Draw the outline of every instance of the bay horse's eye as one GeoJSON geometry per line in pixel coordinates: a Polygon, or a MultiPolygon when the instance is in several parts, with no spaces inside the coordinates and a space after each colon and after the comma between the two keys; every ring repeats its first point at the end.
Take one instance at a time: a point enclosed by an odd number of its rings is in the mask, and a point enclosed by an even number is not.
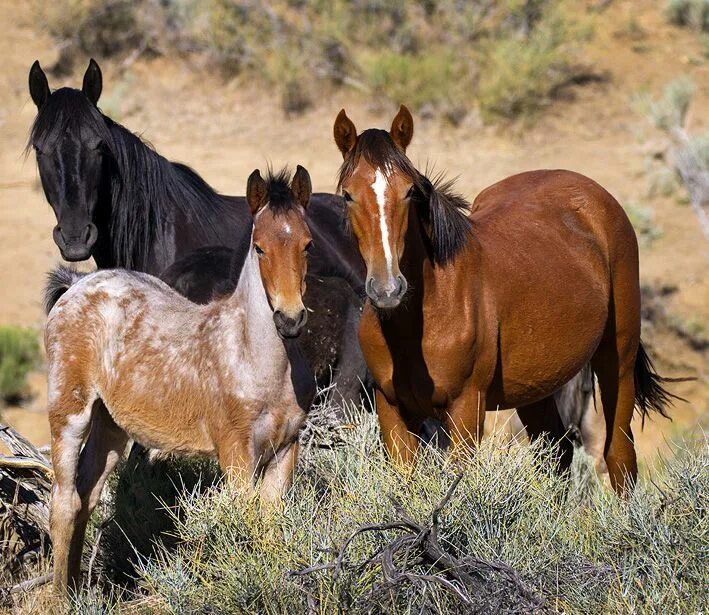
{"type": "Polygon", "coordinates": [[[344,198],[346,202],[352,202],[353,200],[352,196],[346,191],[344,191],[343,194],[344,198]]]}
{"type": "Polygon", "coordinates": [[[405,199],[408,199],[412,197],[414,193],[415,186],[413,185],[412,185],[407,192],[405,196],[405,199]]]}
{"type": "Polygon", "coordinates": [[[313,242],[312,240],[308,242],[304,249],[304,252],[307,254],[311,252],[313,246],[313,242]]]}
{"type": "Polygon", "coordinates": [[[258,245],[254,244],[254,248],[258,256],[262,256],[264,253],[264,252],[258,245]]]}

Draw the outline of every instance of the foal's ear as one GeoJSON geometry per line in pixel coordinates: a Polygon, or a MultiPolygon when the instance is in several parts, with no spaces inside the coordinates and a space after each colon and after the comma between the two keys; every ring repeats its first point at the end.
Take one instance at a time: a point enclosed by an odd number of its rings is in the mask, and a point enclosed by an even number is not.
{"type": "Polygon", "coordinates": [[[355,125],[348,117],[343,108],[339,113],[335,121],[334,128],[334,138],[337,145],[343,156],[343,157],[353,149],[357,141],[357,131],[355,125]]]}
{"type": "Polygon", "coordinates": [[[268,192],[267,185],[264,179],[262,178],[258,169],[255,169],[249,177],[247,182],[246,199],[253,216],[268,203],[268,192]]]}
{"type": "Polygon", "coordinates": [[[99,99],[102,91],[102,75],[100,67],[93,58],[91,58],[83,79],[82,91],[93,104],[97,105],[99,99]]]}
{"type": "Polygon", "coordinates": [[[32,65],[29,74],[29,88],[32,99],[38,109],[42,107],[50,95],[50,91],[47,78],[37,59],[32,65]]]}
{"type": "Polygon", "coordinates": [[[392,139],[401,149],[405,151],[412,140],[414,129],[414,124],[412,116],[410,112],[406,106],[402,104],[397,114],[392,123],[390,131],[390,135],[392,139]]]}
{"type": "Polygon", "coordinates": [[[312,192],[312,187],[310,175],[306,169],[300,165],[298,165],[292,180],[290,188],[298,204],[305,209],[306,209],[309,203],[312,192]]]}

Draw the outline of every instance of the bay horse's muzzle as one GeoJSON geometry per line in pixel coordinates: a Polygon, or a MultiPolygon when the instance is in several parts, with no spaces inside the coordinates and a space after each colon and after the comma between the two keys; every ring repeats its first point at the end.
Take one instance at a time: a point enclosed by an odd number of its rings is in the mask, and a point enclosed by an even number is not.
{"type": "Polygon", "coordinates": [[[296,337],[300,334],[303,327],[307,321],[307,309],[303,309],[294,316],[288,315],[284,312],[280,310],[275,310],[273,314],[274,323],[279,334],[282,338],[292,338],[296,337]]]}
{"type": "Polygon", "coordinates": [[[383,309],[392,309],[397,307],[403,298],[407,290],[407,282],[403,275],[397,274],[395,278],[390,278],[386,283],[381,284],[372,277],[368,278],[366,284],[366,292],[369,297],[376,307],[383,309]]]}
{"type": "Polygon", "coordinates": [[[88,223],[83,230],[77,233],[73,233],[65,232],[60,225],[55,226],[53,233],[53,238],[61,253],[63,259],[70,262],[74,262],[86,260],[90,258],[92,249],[98,237],[98,231],[96,226],[92,223],[88,223]]]}

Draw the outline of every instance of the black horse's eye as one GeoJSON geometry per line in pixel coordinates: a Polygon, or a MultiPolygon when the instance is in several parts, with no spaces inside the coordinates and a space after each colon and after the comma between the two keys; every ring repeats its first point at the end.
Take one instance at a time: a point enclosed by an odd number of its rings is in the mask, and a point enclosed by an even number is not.
{"type": "Polygon", "coordinates": [[[304,249],[304,251],[306,254],[310,253],[313,247],[313,242],[311,239],[306,245],[304,249]]]}
{"type": "Polygon", "coordinates": [[[265,253],[264,252],[258,245],[254,244],[254,248],[257,254],[257,255],[261,256],[265,253]]]}
{"type": "Polygon", "coordinates": [[[346,202],[352,202],[353,200],[352,196],[346,191],[344,191],[343,194],[344,198],[346,202]]]}

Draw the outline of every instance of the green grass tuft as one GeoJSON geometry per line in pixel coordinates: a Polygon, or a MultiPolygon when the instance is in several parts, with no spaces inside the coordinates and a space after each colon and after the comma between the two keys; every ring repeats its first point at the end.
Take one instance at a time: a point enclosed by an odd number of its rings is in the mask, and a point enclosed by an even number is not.
{"type": "Polygon", "coordinates": [[[0,326],[0,396],[5,402],[21,399],[28,394],[26,379],[29,372],[38,365],[40,358],[40,348],[36,331],[15,326],[0,326]]]}

